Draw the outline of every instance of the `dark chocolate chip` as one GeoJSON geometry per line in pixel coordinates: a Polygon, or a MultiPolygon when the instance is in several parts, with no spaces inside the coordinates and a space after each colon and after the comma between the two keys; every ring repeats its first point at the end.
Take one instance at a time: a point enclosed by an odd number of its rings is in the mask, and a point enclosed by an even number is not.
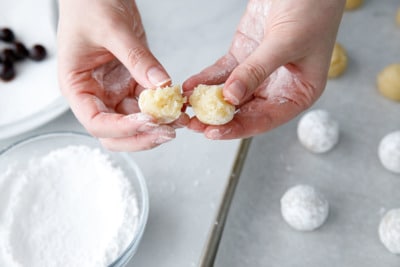
{"type": "Polygon", "coordinates": [[[13,63],[9,61],[5,61],[1,63],[0,64],[0,80],[7,81],[11,81],[15,76],[15,69],[13,63]]]}
{"type": "Polygon", "coordinates": [[[18,58],[14,50],[9,48],[5,48],[2,52],[1,55],[2,53],[1,58],[2,56],[4,62],[5,61],[15,62],[18,58]]]}
{"type": "Polygon", "coordinates": [[[32,60],[36,61],[40,61],[44,59],[46,57],[47,53],[45,48],[41,45],[34,45],[29,53],[29,56],[32,60]]]}
{"type": "Polygon", "coordinates": [[[19,42],[15,42],[14,45],[14,51],[17,58],[17,60],[22,60],[27,58],[28,56],[29,58],[29,52],[25,45],[23,43],[19,42]]]}
{"type": "Polygon", "coordinates": [[[5,42],[9,42],[9,43],[14,41],[15,37],[13,31],[11,29],[7,28],[4,28],[0,29],[0,40],[4,41],[5,42]]]}

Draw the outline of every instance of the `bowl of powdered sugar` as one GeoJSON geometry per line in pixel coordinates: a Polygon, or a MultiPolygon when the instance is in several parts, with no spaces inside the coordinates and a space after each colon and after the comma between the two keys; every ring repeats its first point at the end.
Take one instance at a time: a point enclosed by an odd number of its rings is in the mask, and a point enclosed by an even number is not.
{"type": "Polygon", "coordinates": [[[63,132],[39,135],[21,141],[0,152],[0,266],[15,267],[69,267],[73,266],[96,267],[124,267],[136,251],[145,228],[148,214],[148,195],[145,181],[139,168],[128,154],[109,152],[103,149],[97,140],[84,134],[63,132]]]}

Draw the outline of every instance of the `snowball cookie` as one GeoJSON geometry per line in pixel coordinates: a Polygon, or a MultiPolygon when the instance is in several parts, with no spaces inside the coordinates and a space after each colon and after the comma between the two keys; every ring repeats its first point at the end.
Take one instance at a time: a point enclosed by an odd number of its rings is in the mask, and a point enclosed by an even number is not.
{"type": "Polygon", "coordinates": [[[380,160],[384,167],[390,171],[400,174],[400,131],[398,131],[387,134],[381,141],[379,145],[378,151],[378,155],[380,160]]]}
{"type": "Polygon", "coordinates": [[[380,223],[378,231],[380,239],[382,243],[391,253],[396,254],[400,254],[400,209],[394,209],[387,212],[382,219],[380,223]]]}
{"type": "Polygon", "coordinates": [[[298,185],[291,188],[285,193],[281,199],[281,212],[284,219],[290,226],[299,231],[311,231],[321,226],[327,219],[329,211],[329,206],[328,202],[321,193],[317,192],[316,189],[308,185],[298,185]]]}
{"type": "Polygon", "coordinates": [[[347,54],[343,46],[338,43],[335,43],[334,48],[332,53],[330,65],[328,73],[328,78],[334,78],[339,76],[344,73],[347,67],[348,60],[347,58],[347,54]]]}
{"type": "Polygon", "coordinates": [[[297,131],[298,138],[301,144],[306,148],[312,152],[317,153],[322,153],[326,152],[330,150],[338,143],[339,135],[339,127],[337,121],[331,117],[331,116],[327,111],[323,110],[312,110],[305,114],[300,120],[298,124],[297,131]]]}
{"type": "Polygon", "coordinates": [[[359,7],[363,4],[363,0],[346,0],[345,9],[347,10],[351,10],[355,9],[359,7]]]}
{"type": "Polygon", "coordinates": [[[192,107],[195,114],[198,119],[202,122],[209,125],[222,125],[227,123],[233,119],[235,111],[235,106],[225,101],[223,95],[221,86],[211,85],[198,85],[194,90],[192,94],[189,99],[189,102],[192,107]]]}
{"type": "Polygon", "coordinates": [[[377,79],[377,85],[379,90],[381,94],[388,98],[396,101],[400,101],[400,64],[391,64],[385,68],[378,74],[377,79]]]}
{"type": "Polygon", "coordinates": [[[177,119],[181,114],[181,110],[185,102],[185,98],[181,94],[180,86],[176,85],[175,86],[152,89],[146,89],[140,94],[138,102],[140,110],[144,113],[148,114],[156,118],[159,123],[170,123],[177,119]]]}

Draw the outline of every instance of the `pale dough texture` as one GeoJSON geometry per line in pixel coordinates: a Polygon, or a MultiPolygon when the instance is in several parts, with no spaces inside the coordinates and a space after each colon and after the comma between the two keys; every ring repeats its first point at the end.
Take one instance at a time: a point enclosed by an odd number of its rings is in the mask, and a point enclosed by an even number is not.
{"type": "Polygon", "coordinates": [[[174,86],[161,88],[151,89],[146,89],[140,94],[138,102],[140,110],[144,113],[148,114],[156,118],[159,123],[170,123],[179,118],[181,114],[181,110],[186,99],[182,96],[180,86],[176,85],[174,86]]]}
{"type": "Polygon", "coordinates": [[[198,85],[194,90],[192,94],[189,99],[189,102],[192,107],[195,114],[198,119],[202,122],[209,125],[222,125],[227,123],[233,119],[235,111],[235,106],[225,101],[223,95],[221,86],[211,85],[198,85]]]}
{"type": "Polygon", "coordinates": [[[380,239],[382,243],[391,253],[396,254],[400,254],[400,209],[394,209],[387,212],[382,219],[380,223],[378,231],[380,239]]]}
{"type": "Polygon", "coordinates": [[[379,145],[378,151],[378,155],[381,162],[384,167],[390,171],[400,174],[400,131],[396,131],[388,134],[382,139],[379,145]]]}
{"type": "Polygon", "coordinates": [[[327,219],[329,212],[329,204],[325,197],[313,187],[308,185],[298,185],[291,188],[285,193],[281,199],[281,212],[284,219],[290,226],[299,231],[311,231],[316,229],[322,225],[327,219]]]}
{"type": "Polygon", "coordinates": [[[378,74],[377,79],[377,85],[379,90],[382,95],[392,100],[399,101],[400,101],[400,64],[391,64],[385,68],[378,74]]]}
{"type": "Polygon", "coordinates": [[[334,78],[339,76],[344,73],[347,67],[348,61],[347,53],[346,52],[342,45],[338,44],[340,43],[335,43],[332,55],[328,74],[328,78],[334,78]]]}
{"type": "Polygon", "coordinates": [[[310,111],[304,115],[300,120],[298,124],[297,131],[298,138],[301,144],[306,148],[312,152],[317,153],[322,153],[326,152],[330,150],[338,143],[339,137],[339,126],[336,120],[326,111],[317,109],[310,111]]]}
{"type": "Polygon", "coordinates": [[[346,0],[345,9],[348,10],[353,10],[360,7],[363,3],[363,0],[346,0]]]}

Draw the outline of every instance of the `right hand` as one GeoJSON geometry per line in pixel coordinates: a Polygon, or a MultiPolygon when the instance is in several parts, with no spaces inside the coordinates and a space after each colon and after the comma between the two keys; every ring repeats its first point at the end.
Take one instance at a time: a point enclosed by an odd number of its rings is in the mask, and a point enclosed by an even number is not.
{"type": "Polygon", "coordinates": [[[107,149],[121,151],[136,151],[150,149],[175,138],[175,128],[186,126],[190,119],[183,113],[180,118],[170,125],[158,125],[153,118],[140,112],[137,101],[137,97],[144,88],[152,88],[171,84],[171,79],[163,67],[149,50],[139,12],[134,0],[59,0],[60,14],[58,29],[58,47],[59,79],[62,93],[67,99],[76,117],[89,133],[98,138],[107,149]]]}

